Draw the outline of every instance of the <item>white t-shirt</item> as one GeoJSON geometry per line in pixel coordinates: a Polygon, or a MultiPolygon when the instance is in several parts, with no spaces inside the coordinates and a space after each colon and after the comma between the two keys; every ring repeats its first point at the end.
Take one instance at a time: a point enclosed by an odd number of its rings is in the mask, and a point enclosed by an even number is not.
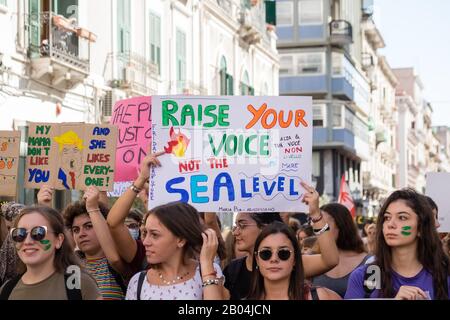
{"type": "MultiPolygon", "coordinates": [[[[155,285],[149,284],[146,276],[143,283],[140,298],[142,300],[203,300],[202,278],[200,274],[200,270],[198,265],[194,277],[184,282],[171,285],[155,285]]],[[[126,295],[126,300],[137,300],[137,289],[140,272],[132,277],[129,283],[126,295]]],[[[214,263],[213,265],[218,277],[219,278],[223,276],[222,270],[218,264],[214,263]]]]}

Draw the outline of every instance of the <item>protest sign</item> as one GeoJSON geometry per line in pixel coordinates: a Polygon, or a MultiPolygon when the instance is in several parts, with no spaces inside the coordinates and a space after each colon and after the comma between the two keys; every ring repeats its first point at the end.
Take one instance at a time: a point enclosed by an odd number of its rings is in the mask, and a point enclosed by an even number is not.
{"type": "Polygon", "coordinates": [[[89,186],[97,186],[100,191],[112,190],[113,186],[117,130],[114,126],[76,123],[48,124],[29,123],[28,149],[26,162],[25,183],[25,188],[40,188],[44,183],[60,190],[69,190],[73,189],[84,190],[89,186]]]}
{"type": "Polygon", "coordinates": [[[153,152],[166,151],[159,159],[163,168],[152,168],[149,195],[149,208],[174,201],[188,202],[201,211],[228,212],[289,212],[308,211],[301,200],[305,191],[300,184],[301,180],[311,185],[312,151],[312,99],[308,97],[235,97],[152,96],[152,103],[152,148],[153,152]]]}
{"type": "Polygon", "coordinates": [[[28,138],[27,142],[28,146],[27,151],[25,175],[25,187],[28,188],[38,189],[43,184],[47,184],[53,186],[56,180],[55,171],[51,168],[55,168],[57,164],[57,150],[56,143],[53,139],[59,132],[59,125],[51,123],[29,123],[28,128],[28,138]]]}
{"type": "Polygon", "coordinates": [[[139,97],[119,101],[115,104],[110,123],[118,127],[118,136],[116,156],[116,169],[115,181],[120,182],[129,181],[133,181],[137,178],[139,165],[147,153],[151,142],[151,97],[139,97]]]}
{"type": "Polygon", "coordinates": [[[0,196],[15,197],[17,188],[17,180],[19,163],[20,151],[20,142],[21,136],[20,131],[0,131],[0,196]]]}
{"type": "Polygon", "coordinates": [[[426,178],[426,195],[432,198],[436,204],[438,208],[438,220],[440,225],[439,232],[450,232],[450,198],[448,195],[448,189],[450,185],[450,173],[444,172],[437,172],[435,173],[427,173],[426,178]]]}

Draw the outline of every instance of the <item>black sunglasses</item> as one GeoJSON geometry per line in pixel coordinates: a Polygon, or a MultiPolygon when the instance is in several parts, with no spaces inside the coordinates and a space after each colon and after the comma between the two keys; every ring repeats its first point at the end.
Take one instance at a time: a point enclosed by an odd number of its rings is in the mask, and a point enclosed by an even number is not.
{"type": "Polygon", "coordinates": [[[46,226],[37,226],[33,228],[29,232],[24,228],[15,228],[11,229],[10,233],[13,241],[19,243],[23,242],[27,237],[28,233],[30,233],[30,237],[34,240],[36,241],[40,241],[44,239],[48,231],[46,226]]]}
{"type": "MultiPolygon", "coordinates": [[[[279,259],[283,261],[287,261],[290,257],[292,252],[291,250],[284,248],[282,248],[277,250],[277,254],[279,259]]],[[[263,249],[259,251],[258,250],[258,254],[261,259],[265,261],[267,261],[271,259],[273,253],[271,249],[263,249]]]]}

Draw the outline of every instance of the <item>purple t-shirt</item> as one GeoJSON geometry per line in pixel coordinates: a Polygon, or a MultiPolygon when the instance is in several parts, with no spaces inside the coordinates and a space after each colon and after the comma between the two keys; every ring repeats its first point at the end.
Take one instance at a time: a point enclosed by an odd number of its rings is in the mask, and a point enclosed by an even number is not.
{"type": "MultiPolygon", "coordinates": [[[[415,276],[410,278],[404,277],[392,270],[392,283],[396,295],[401,286],[413,286],[422,289],[432,299],[434,299],[433,279],[431,274],[424,268],[415,276]]],[[[366,293],[363,286],[364,280],[364,276],[368,266],[364,265],[354,270],[349,279],[346,293],[344,299],[360,299],[365,298],[366,293]]],[[[380,298],[380,290],[376,289],[371,293],[370,298],[380,298]]],[[[448,293],[450,298],[450,275],[447,279],[449,289],[448,293]]],[[[368,273],[372,275],[375,273],[368,273]]]]}

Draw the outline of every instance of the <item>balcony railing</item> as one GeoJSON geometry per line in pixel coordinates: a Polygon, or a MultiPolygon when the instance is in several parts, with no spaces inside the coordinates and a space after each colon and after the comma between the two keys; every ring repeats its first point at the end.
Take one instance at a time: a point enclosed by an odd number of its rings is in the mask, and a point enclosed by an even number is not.
{"type": "Polygon", "coordinates": [[[345,45],[350,44],[353,42],[352,35],[352,26],[348,21],[344,20],[334,20],[330,22],[330,40],[332,44],[341,45],[345,45]]]}
{"type": "Polygon", "coordinates": [[[29,56],[32,60],[43,58],[49,58],[56,62],[61,64],[68,68],[68,70],[73,69],[85,74],[89,74],[90,48],[91,42],[95,42],[96,36],[91,32],[85,29],[78,27],[74,19],[68,19],[50,12],[42,12],[28,15],[29,39],[29,56]]]}
{"type": "MultiPolygon", "coordinates": [[[[133,93],[146,95],[147,94],[157,94],[158,84],[159,67],[138,54],[131,52],[126,52],[124,53],[113,53],[109,54],[106,62],[105,69],[109,69],[111,71],[110,75],[111,79],[110,83],[113,88],[120,88],[133,93]],[[116,75],[112,72],[115,63],[117,70],[116,75]]],[[[105,77],[109,78],[109,75],[105,74],[105,77]]]]}

